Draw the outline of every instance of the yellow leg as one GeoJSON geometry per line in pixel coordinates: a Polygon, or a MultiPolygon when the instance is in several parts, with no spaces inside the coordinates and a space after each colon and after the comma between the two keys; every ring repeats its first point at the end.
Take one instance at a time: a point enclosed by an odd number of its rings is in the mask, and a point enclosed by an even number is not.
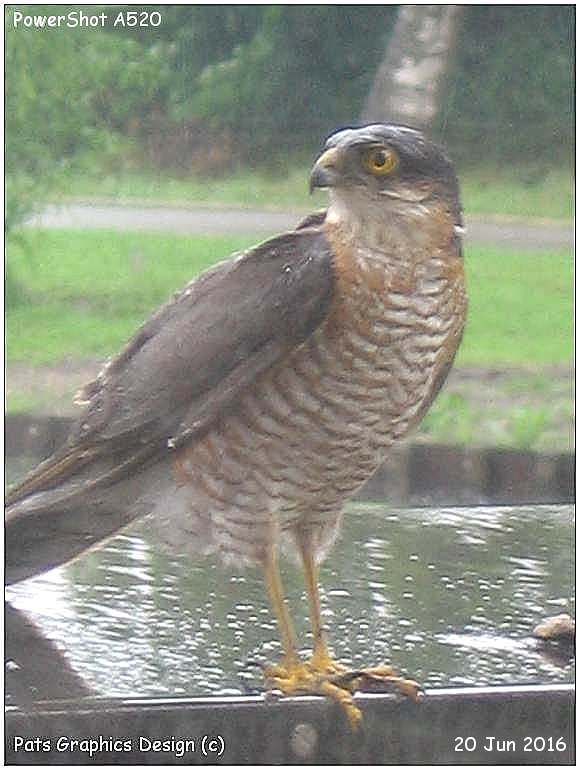
{"type": "Polygon", "coordinates": [[[264,563],[265,582],[273,609],[279,626],[286,667],[297,664],[299,660],[296,648],[296,637],[294,629],[285,601],[276,552],[271,550],[264,563]]]}
{"type": "Polygon", "coordinates": [[[333,660],[328,650],[322,628],[320,602],[318,588],[318,571],[309,541],[300,538],[299,545],[304,567],[314,641],[313,655],[308,662],[302,662],[297,653],[295,632],[285,602],[276,553],[273,549],[264,562],[265,581],[273,608],[279,625],[284,653],[283,663],[268,668],[265,672],[267,685],[280,690],[287,695],[298,695],[308,693],[326,695],[340,704],[354,730],[360,723],[362,716],[353,699],[353,693],[358,689],[366,686],[389,685],[413,698],[418,696],[419,688],[416,683],[396,676],[392,668],[386,665],[368,669],[350,671],[333,660]]]}
{"type": "Polygon", "coordinates": [[[338,686],[329,681],[329,676],[339,671],[330,657],[324,639],[321,625],[319,596],[317,586],[317,570],[314,560],[304,553],[304,562],[312,623],[315,637],[314,655],[308,663],[304,663],[297,654],[295,632],[285,602],[276,553],[272,550],[264,562],[265,581],[273,609],[279,626],[284,654],[284,659],[281,664],[268,667],[265,672],[267,685],[280,690],[287,695],[297,695],[307,693],[314,693],[328,696],[340,703],[354,729],[360,724],[361,712],[354,704],[350,690],[350,682],[344,687],[338,686]]]}
{"type": "Polygon", "coordinates": [[[315,669],[320,672],[336,673],[344,669],[334,662],[329,652],[322,627],[320,599],[318,585],[318,567],[314,558],[309,542],[302,540],[299,545],[305,574],[305,580],[309,604],[311,625],[314,639],[313,654],[309,664],[315,669]]]}

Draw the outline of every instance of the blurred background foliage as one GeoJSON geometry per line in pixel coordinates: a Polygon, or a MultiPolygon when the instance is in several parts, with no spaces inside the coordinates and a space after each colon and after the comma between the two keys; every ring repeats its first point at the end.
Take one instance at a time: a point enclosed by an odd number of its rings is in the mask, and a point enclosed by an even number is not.
{"type": "MultiPolygon", "coordinates": [[[[34,211],[55,200],[120,201],[265,207],[306,205],[307,168],[325,136],[341,125],[356,124],[394,29],[399,5],[144,5],[149,15],[160,14],[160,26],[112,27],[112,19],[136,6],[5,6],[6,123],[7,351],[10,361],[33,365],[112,354],[157,303],[208,263],[257,239],[139,234],[70,229],[55,234],[44,228],[21,227],[34,211]],[[107,13],[109,24],[97,28],[14,29],[13,14],[64,14],[81,11],[86,14],[107,13]]],[[[463,6],[455,53],[449,66],[440,110],[431,131],[450,147],[458,165],[468,215],[565,220],[570,217],[574,139],[574,67],[575,7],[571,5],[463,6]]],[[[459,361],[460,366],[546,365],[568,367],[572,342],[572,260],[568,249],[552,254],[470,246],[467,255],[471,304],[470,323],[459,361]]],[[[516,395],[506,390],[500,408],[514,434],[532,428],[541,438],[519,435],[516,444],[533,444],[558,434],[568,446],[572,405],[567,378],[556,395],[554,371],[540,375],[537,400],[519,398],[531,392],[530,380],[516,386],[523,417],[512,415],[516,395]],[[546,403],[553,429],[544,430],[546,403]]],[[[448,406],[441,398],[429,417],[438,438],[464,442],[493,431],[482,428],[481,394],[455,388],[448,406]],[[470,406],[458,410],[457,398],[469,401],[470,406]]],[[[11,409],[27,389],[16,380],[11,409]]],[[[44,387],[54,409],[54,393],[44,387]]]]}
{"type": "MultiPolygon", "coordinates": [[[[397,14],[398,6],[219,5],[177,6],[146,6],[149,13],[158,11],[163,22],[157,27],[77,29],[14,29],[11,17],[17,5],[6,9],[6,166],[8,185],[8,227],[17,222],[61,171],[84,164],[103,171],[119,165],[184,172],[231,173],[232,164],[285,164],[315,152],[322,137],[339,125],[356,122],[383,53],[397,14]]],[[[569,162],[573,137],[574,6],[468,6],[462,19],[457,52],[436,126],[443,139],[454,146],[454,156],[465,163],[524,161],[536,169],[569,162]]],[[[82,6],[85,13],[106,11],[112,19],[124,6],[82,6]]],[[[27,6],[22,9],[27,14],[55,12],[56,6],[27,6]]],[[[58,14],[79,6],[58,6],[58,14]]]]}
{"type": "MultiPolygon", "coordinates": [[[[5,155],[7,184],[6,213],[9,230],[21,222],[35,202],[41,200],[45,192],[59,182],[63,173],[73,170],[91,170],[116,164],[125,154],[131,142],[131,128],[137,116],[150,110],[156,98],[171,79],[171,71],[162,46],[146,45],[128,36],[113,35],[103,30],[85,29],[71,30],[63,27],[47,30],[14,29],[12,22],[13,9],[5,9],[6,37],[6,151],[5,155]]],[[[68,6],[27,6],[23,12],[30,14],[68,13],[68,6]]]]}
{"type": "Polygon", "coordinates": [[[543,5],[499,6],[475,5],[469,7],[463,18],[455,66],[450,74],[447,95],[438,121],[442,133],[458,157],[476,163],[486,159],[502,162],[526,161],[535,170],[570,161],[574,134],[575,8],[570,5],[543,5]]]}
{"type": "MultiPolygon", "coordinates": [[[[321,139],[338,125],[355,122],[384,51],[386,41],[396,14],[396,7],[380,6],[263,6],[251,39],[236,44],[225,58],[209,62],[203,70],[189,70],[198,87],[191,93],[184,92],[180,115],[200,115],[217,127],[227,126],[244,156],[251,160],[267,157],[280,159],[297,150],[313,152],[321,139]]],[[[181,62],[187,59],[188,39],[180,38],[177,43],[181,62]]]]}
{"type": "MultiPolygon", "coordinates": [[[[399,6],[263,6],[225,6],[165,7],[163,28],[170,51],[171,80],[166,81],[162,96],[169,120],[205,119],[219,132],[228,127],[242,156],[254,160],[301,150],[311,153],[318,145],[318,138],[342,124],[356,122],[394,25],[399,6]]],[[[463,159],[480,160],[482,145],[489,160],[563,161],[569,158],[573,134],[575,8],[561,5],[522,6],[471,6],[466,9],[460,29],[458,49],[437,123],[440,132],[463,159]]],[[[138,37],[146,45],[148,36],[139,30],[138,37]]]]}

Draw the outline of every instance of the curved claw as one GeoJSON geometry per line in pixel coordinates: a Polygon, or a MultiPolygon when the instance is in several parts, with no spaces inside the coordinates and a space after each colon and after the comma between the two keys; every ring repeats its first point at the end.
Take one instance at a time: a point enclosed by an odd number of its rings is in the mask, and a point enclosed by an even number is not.
{"type": "Polygon", "coordinates": [[[416,681],[398,676],[392,666],[386,665],[366,669],[346,671],[333,679],[334,683],[340,686],[353,685],[355,689],[363,691],[368,690],[379,691],[383,688],[390,690],[394,689],[418,703],[423,692],[422,688],[416,681]]]}
{"type": "Polygon", "coordinates": [[[314,656],[309,662],[295,661],[289,664],[280,664],[268,668],[265,672],[267,686],[277,690],[286,695],[316,694],[330,697],[339,704],[346,716],[352,729],[358,730],[362,721],[362,713],[354,701],[353,695],[358,690],[395,689],[415,701],[419,700],[422,691],[417,682],[397,676],[393,668],[387,665],[367,669],[349,670],[340,664],[336,663],[328,656],[321,660],[315,660],[314,656]]]}
{"type": "Polygon", "coordinates": [[[335,700],[342,708],[346,716],[353,731],[358,730],[362,724],[362,712],[354,702],[352,693],[348,690],[344,689],[330,681],[326,681],[321,684],[320,693],[335,700]]]}

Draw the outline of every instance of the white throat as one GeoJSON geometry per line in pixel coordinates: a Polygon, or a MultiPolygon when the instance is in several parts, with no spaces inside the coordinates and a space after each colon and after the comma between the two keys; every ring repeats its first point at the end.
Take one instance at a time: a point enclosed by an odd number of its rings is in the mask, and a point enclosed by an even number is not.
{"type": "Polygon", "coordinates": [[[436,208],[429,199],[412,201],[407,199],[383,196],[372,198],[367,195],[350,191],[345,198],[340,191],[330,189],[330,200],[326,220],[328,224],[339,227],[345,236],[360,244],[382,251],[388,249],[390,253],[396,252],[399,246],[408,249],[410,242],[419,248],[428,248],[433,241],[438,224],[436,220],[436,208]]]}

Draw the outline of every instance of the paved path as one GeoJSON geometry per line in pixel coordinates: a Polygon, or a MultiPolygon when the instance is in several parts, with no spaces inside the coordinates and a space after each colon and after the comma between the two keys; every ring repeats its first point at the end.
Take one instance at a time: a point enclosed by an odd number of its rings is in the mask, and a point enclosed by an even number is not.
{"type": "MultiPolygon", "coordinates": [[[[304,215],[305,211],[264,211],[249,209],[223,208],[176,208],[156,206],[85,205],[76,204],[64,206],[49,206],[43,212],[28,220],[30,225],[58,228],[90,228],[148,232],[171,232],[185,234],[244,234],[248,233],[265,234],[274,234],[293,227],[304,215]]],[[[574,240],[573,224],[537,224],[488,222],[477,219],[467,219],[466,243],[535,249],[572,248],[574,240]]]]}

